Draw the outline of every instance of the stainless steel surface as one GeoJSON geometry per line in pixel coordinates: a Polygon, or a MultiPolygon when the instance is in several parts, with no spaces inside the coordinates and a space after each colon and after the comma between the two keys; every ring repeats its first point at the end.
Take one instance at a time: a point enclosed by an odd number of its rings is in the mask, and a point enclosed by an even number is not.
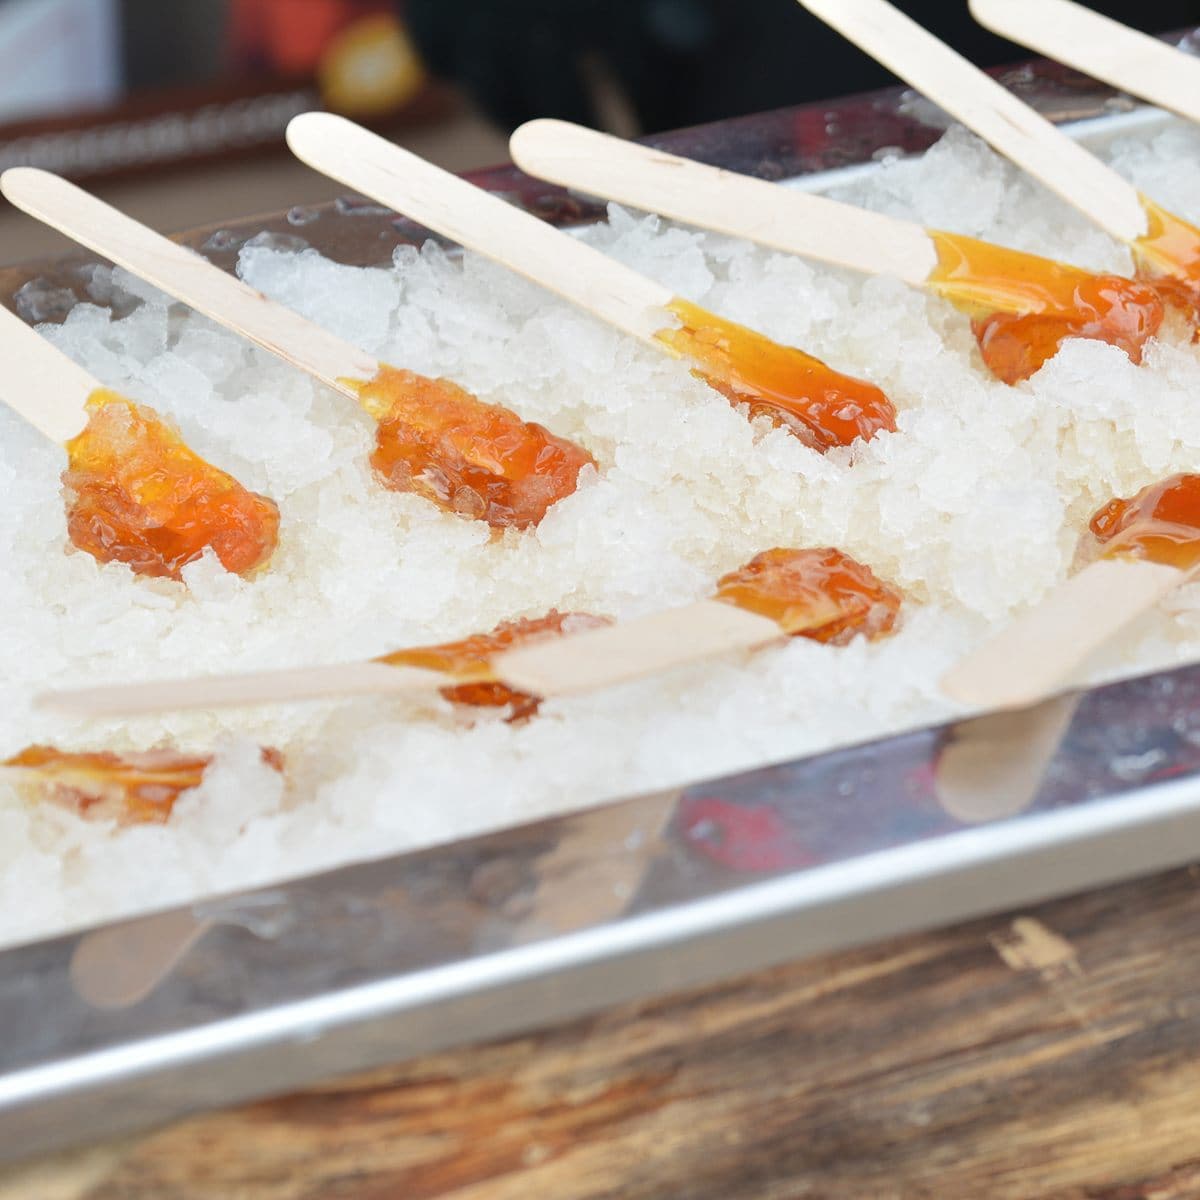
{"type": "Polygon", "coordinates": [[[299,1085],[325,1075],[557,1021],[611,1003],[1116,880],[1189,860],[1200,835],[1200,666],[1109,686],[1083,696],[1058,744],[1043,750],[1041,774],[1020,789],[1021,814],[952,816],[941,799],[954,746],[997,743],[1001,771],[1025,746],[991,717],[927,730],[427,851],[368,864],[7,952],[0,957],[0,1143],[7,1158],[163,1120],[188,1111],[299,1085]]]}
{"type": "MultiPolygon", "coordinates": [[[[1200,836],[1200,666],[1100,688],[1025,715],[929,729],[430,850],[382,860],[3,952],[0,968],[0,1159],[12,1159],[457,1043],[542,1026],[616,1002],[1024,903],[1186,862],[1200,836]]],[[[672,148],[745,168],[735,153],[705,155],[697,147],[765,145],[784,124],[803,135],[810,110],[664,138],[672,148]]],[[[897,141],[899,92],[822,112],[827,142],[838,147],[839,112],[859,130],[858,157],[897,141]]],[[[373,247],[412,231],[380,214],[356,215],[339,220],[359,223],[344,256],[369,260],[373,247]]],[[[564,220],[587,210],[548,188],[541,207],[564,220]]],[[[524,202],[537,209],[534,185],[501,171],[524,202]]],[[[911,121],[910,145],[936,135],[911,121]]],[[[794,146],[771,161],[794,164],[804,158],[794,146]]],[[[1106,136],[1114,117],[1091,132],[1106,136]]]]}

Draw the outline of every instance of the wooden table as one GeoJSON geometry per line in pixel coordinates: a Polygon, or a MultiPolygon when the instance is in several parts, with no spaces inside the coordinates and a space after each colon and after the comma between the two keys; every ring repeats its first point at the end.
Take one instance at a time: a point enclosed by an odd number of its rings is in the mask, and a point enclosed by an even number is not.
{"type": "Polygon", "coordinates": [[[1200,1193],[1200,868],[1190,868],[934,933],[775,969],[691,993],[630,1005],[555,1030],[446,1053],[273,1100],[189,1120],[154,1133],[0,1174],[0,1200],[433,1200],[601,1200],[791,1200],[1190,1200],[1200,1193]]]}

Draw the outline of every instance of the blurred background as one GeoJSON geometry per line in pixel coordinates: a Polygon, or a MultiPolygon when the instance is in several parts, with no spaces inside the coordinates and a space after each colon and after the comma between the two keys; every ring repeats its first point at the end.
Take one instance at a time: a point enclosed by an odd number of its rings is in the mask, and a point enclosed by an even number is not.
{"type": "MultiPolygon", "coordinates": [[[[164,230],[181,229],[333,198],[338,188],[289,159],[281,137],[289,117],[313,106],[329,107],[368,122],[440,164],[459,171],[502,161],[510,128],[533,116],[560,116],[633,136],[889,85],[894,79],[789,0],[0,0],[0,167],[32,163],[79,179],[132,214],[164,230]]],[[[1015,61],[1027,55],[974,25],[962,0],[899,0],[900,6],[983,66],[1015,61]]],[[[1200,24],[1200,0],[1088,0],[1089,5],[1154,33],[1200,24]]],[[[0,211],[0,263],[57,252],[66,244],[12,211],[0,211]]]]}

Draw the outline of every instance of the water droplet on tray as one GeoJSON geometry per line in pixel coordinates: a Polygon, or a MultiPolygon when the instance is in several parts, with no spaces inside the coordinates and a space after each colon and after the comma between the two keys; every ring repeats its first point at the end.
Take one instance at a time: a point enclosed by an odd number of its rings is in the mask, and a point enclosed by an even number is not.
{"type": "Polygon", "coordinates": [[[287,216],[288,223],[299,227],[307,225],[317,220],[321,215],[319,209],[300,206],[294,206],[288,211],[287,216]]]}
{"type": "Polygon", "coordinates": [[[1191,745],[1200,747],[1200,712],[1189,711],[1179,714],[1171,723],[1172,730],[1182,739],[1191,745]]]}
{"type": "Polygon", "coordinates": [[[237,249],[242,245],[244,238],[230,230],[221,229],[214,232],[202,245],[203,250],[215,252],[222,252],[237,249]]]}
{"type": "Polygon", "coordinates": [[[1169,761],[1167,752],[1159,748],[1154,748],[1139,754],[1132,754],[1115,757],[1110,762],[1111,771],[1121,780],[1132,783],[1142,781],[1156,769],[1169,761]]]}
{"type": "Polygon", "coordinates": [[[340,196],[335,202],[336,211],[341,215],[348,216],[381,216],[390,214],[391,210],[372,201],[358,196],[340,196]]]}

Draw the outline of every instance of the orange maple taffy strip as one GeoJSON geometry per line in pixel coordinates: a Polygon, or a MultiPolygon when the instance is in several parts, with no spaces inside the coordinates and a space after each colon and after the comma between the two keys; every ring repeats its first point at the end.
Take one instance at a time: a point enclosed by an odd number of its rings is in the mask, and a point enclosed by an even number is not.
{"type": "Polygon", "coordinates": [[[1166,300],[1180,309],[1196,329],[1195,337],[1200,338],[1200,229],[1141,195],[1140,200],[1147,217],[1147,232],[1131,244],[1139,276],[1157,289],[1166,300]]]}
{"type": "Polygon", "coordinates": [[[1190,572],[1200,565],[1200,474],[1178,474],[1148,486],[1129,499],[1113,499],[1094,514],[1089,525],[1103,556],[1142,559],[1190,572]]]}
{"type": "Polygon", "coordinates": [[[580,470],[595,462],[585,450],[501,406],[484,403],[448,379],[434,379],[385,365],[369,382],[354,382],[364,409],[379,422],[371,464],[385,485],[395,491],[415,492],[448,511],[487,522],[494,527],[528,528],[538,523],[552,504],[575,491],[580,470]]]}
{"type": "MultiPolygon", "coordinates": [[[[46,745],[34,745],[3,761],[0,766],[20,772],[24,779],[57,803],[92,819],[111,819],[126,824],[166,823],[180,794],[199,785],[213,757],[160,750],[119,755],[111,752],[65,752],[46,745]]],[[[283,758],[277,749],[262,748],[262,761],[276,771],[283,772],[283,758]]]]}
{"type": "Polygon", "coordinates": [[[686,300],[675,299],[666,307],[682,324],[661,330],[654,336],[672,351],[695,364],[694,373],[735,403],[748,405],[750,417],[764,415],[820,452],[861,439],[868,440],[881,430],[895,431],[895,407],[882,391],[866,381],[843,374],[799,350],[775,342],[761,334],[720,317],[686,300]]]}
{"type": "Polygon", "coordinates": [[[63,475],[70,541],[102,562],[121,561],[140,574],[180,579],[182,568],[211,548],[227,570],[244,576],[265,564],[277,542],[279,512],[272,500],[252,492],[190,450],[172,427],[152,410],[105,389],[98,389],[87,399],[88,420],[84,430],[66,444],[69,467],[63,475]]]}
{"type": "Polygon", "coordinates": [[[458,641],[397,651],[380,657],[376,661],[395,666],[409,666],[433,670],[466,681],[440,689],[443,697],[452,702],[475,707],[512,707],[509,719],[514,721],[535,715],[541,698],[517,690],[495,679],[490,660],[500,652],[567,634],[613,624],[610,618],[580,613],[565,613],[552,610],[543,617],[502,622],[488,633],[471,636],[458,641]]]}
{"type": "Polygon", "coordinates": [[[928,278],[927,284],[972,317],[972,327],[986,365],[1002,381],[1013,384],[1034,374],[1069,337],[1104,341],[1123,350],[1136,365],[1141,362],[1144,344],[1159,330],[1164,316],[1163,304],[1154,287],[1117,275],[1097,274],[967,237],[931,230],[929,234],[938,254],[938,265],[928,278]]]}
{"type": "Polygon", "coordinates": [[[873,640],[892,631],[903,599],[896,589],[879,580],[869,568],[835,548],[772,549],[759,554],[746,565],[719,578],[714,598],[775,621],[786,634],[842,646],[859,634],[873,640]]]}

